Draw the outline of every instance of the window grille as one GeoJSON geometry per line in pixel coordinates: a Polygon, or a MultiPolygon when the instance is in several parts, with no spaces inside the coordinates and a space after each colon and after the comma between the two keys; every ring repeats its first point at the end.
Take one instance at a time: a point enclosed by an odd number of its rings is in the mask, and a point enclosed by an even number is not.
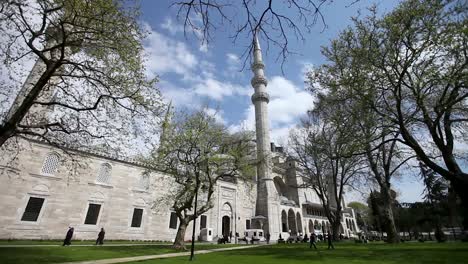
{"type": "Polygon", "coordinates": [[[141,227],[142,217],[143,213],[143,209],[137,208],[135,208],[133,212],[132,223],[131,222],[131,227],[141,227]]]}
{"type": "Polygon", "coordinates": [[[177,216],[175,212],[171,212],[170,219],[169,228],[172,229],[177,229],[177,216]]]}
{"type": "Polygon", "coordinates": [[[246,229],[250,229],[251,224],[250,220],[246,220],[246,229]]]}
{"type": "Polygon", "coordinates": [[[108,184],[110,181],[111,175],[111,171],[112,167],[107,163],[103,163],[100,168],[99,173],[96,180],[97,182],[102,183],[108,184]]]}
{"type": "Polygon", "coordinates": [[[21,221],[30,221],[34,222],[37,221],[45,199],[43,198],[30,197],[28,203],[21,219],[21,221]]]}
{"type": "Polygon", "coordinates": [[[54,175],[58,169],[59,163],[60,158],[58,154],[54,153],[51,153],[47,155],[45,159],[41,170],[41,174],[46,175],[54,175]]]}
{"type": "Polygon", "coordinates": [[[97,221],[98,219],[101,206],[100,204],[94,204],[90,203],[89,206],[87,214],[85,220],[84,224],[95,225],[97,224],[97,221]]]}

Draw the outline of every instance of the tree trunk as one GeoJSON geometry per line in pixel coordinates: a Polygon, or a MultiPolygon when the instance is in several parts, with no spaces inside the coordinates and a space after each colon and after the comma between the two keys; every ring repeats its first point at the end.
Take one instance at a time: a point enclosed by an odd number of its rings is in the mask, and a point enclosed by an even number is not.
{"type": "Polygon", "coordinates": [[[184,238],[185,240],[186,227],[187,229],[188,221],[185,219],[180,219],[179,218],[180,222],[176,236],[175,240],[172,247],[176,249],[181,249],[186,250],[185,243],[184,238]]]}
{"type": "Polygon", "coordinates": [[[338,241],[339,240],[340,228],[339,228],[341,223],[338,221],[334,221],[336,222],[332,223],[332,236],[334,241],[338,241]]]}
{"type": "Polygon", "coordinates": [[[389,186],[386,186],[382,185],[381,187],[382,203],[382,207],[383,227],[384,229],[387,234],[387,242],[390,243],[399,243],[400,241],[399,235],[395,225],[395,223],[392,205],[392,199],[389,186]]]}
{"type": "Polygon", "coordinates": [[[462,225],[464,230],[468,230],[468,194],[467,189],[468,191],[468,186],[465,182],[460,180],[455,180],[457,181],[451,181],[451,183],[455,192],[458,196],[460,198],[461,204],[461,210],[460,214],[462,217],[462,225]]]}
{"type": "Polygon", "coordinates": [[[3,146],[6,141],[11,137],[14,135],[15,131],[14,126],[13,127],[10,123],[6,123],[3,127],[0,127],[0,146],[3,146]]]}

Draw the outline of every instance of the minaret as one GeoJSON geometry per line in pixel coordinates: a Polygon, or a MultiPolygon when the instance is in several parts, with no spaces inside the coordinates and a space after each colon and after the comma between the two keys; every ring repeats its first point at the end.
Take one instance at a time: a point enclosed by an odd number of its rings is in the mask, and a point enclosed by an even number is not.
{"type": "Polygon", "coordinates": [[[266,233],[270,233],[272,240],[278,238],[280,229],[278,217],[278,206],[272,195],[274,194],[275,189],[271,173],[271,168],[270,131],[268,113],[269,96],[266,89],[267,85],[267,80],[264,74],[264,66],[259,42],[256,35],[254,41],[253,60],[252,69],[254,76],[251,81],[251,84],[254,89],[254,93],[251,98],[255,108],[256,130],[257,158],[257,190],[256,213],[255,219],[257,219],[264,223],[262,227],[266,233]],[[262,221],[262,217],[267,218],[262,221]]]}

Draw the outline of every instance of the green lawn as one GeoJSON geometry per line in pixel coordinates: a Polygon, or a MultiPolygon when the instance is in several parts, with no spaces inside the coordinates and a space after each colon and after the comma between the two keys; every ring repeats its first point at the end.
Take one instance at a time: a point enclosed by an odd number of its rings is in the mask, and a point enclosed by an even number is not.
{"type": "MultiPolygon", "coordinates": [[[[442,244],[432,243],[419,243],[407,243],[395,246],[383,244],[355,244],[349,243],[341,244],[337,244],[335,250],[327,250],[325,244],[319,244],[319,251],[310,250],[306,244],[291,244],[287,245],[283,244],[249,249],[212,253],[196,256],[196,263],[211,264],[227,264],[231,263],[236,264],[293,264],[309,263],[332,264],[416,264],[441,263],[454,264],[468,263],[468,243],[446,243],[442,244]]],[[[134,262],[140,264],[172,264],[189,263],[188,257],[180,257],[176,258],[161,259],[139,262],[134,262]]]]}
{"type": "MultiPolygon", "coordinates": [[[[423,243],[413,242],[396,245],[387,245],[382,243],[370,244],[336,243],[336,250],[326,250],[326,244],[320,243],[318,251],[310,250],[307,244],[289,244],[271,245],[254,248],[196,255],[195,263],[212,264],[227,264],[231,263],[236,264],[252,263],[257,264],[289,264],[294,263],[353,264],[414,264],[443,263],[451,264],[468,263],[468,243],[446,243],[440,244],[427,242],[423,243]]],[[[168,246],[162,245],[144,245],[140,246],[86,247],[34,247],[0,248],[0,263],[4,264],[11,263],[55,263],[72,261],[89,260],[159,254],[177,252],[168,246]]],[[[187,256],[183,257],[136,262],[140,264],[162,264],[189,263],[187,256]]],[[[196,246],[197,250],[213,248],[236,246],[237,245],[209,245],[205,244],[196,246]]]]}
{"type": "MultiPolygon", "coordinates": [[[[35,263],[56,263],[73,261],[90,260],[113,258],[129,257],[134,256],[149,255],[178,252],[167,245],[139,245],[135,246],[122,246],[102,247],[98,246],[90,247],[30,247],[0,248],[0,263],[4,264],[15,263],[26,263],[30,264],[35,263]]],[[[236,246],[231,244],[221,245],[202,244],[197,246],[197,249],[205,249],[236,246]]]]}

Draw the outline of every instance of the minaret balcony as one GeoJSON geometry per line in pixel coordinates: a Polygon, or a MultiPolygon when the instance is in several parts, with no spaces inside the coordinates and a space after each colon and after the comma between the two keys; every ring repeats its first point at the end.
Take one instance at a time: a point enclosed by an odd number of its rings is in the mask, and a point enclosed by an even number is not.
{"type": "Polygon", "coordinates": [[[252,96],[251,98],[252,102],[253,103],[254,103],[258,101],[264,101],[268,103],[269,103],[269,97],[268,93],[264,92],[255,92],[252,96]]]}
{"type": "Polygon", "coordinates": [[[252,88],[253,86],[254,88],[258,86],[259,84],[263,84],[263,85],[267,86],[268,82],[267,79],[263,76],[254,76],[251,81],[252,88]]]}
{"type": "Polygon", "coordinates": [[[255,62],[251,65],[251,69],[254,70],[260,69],[264,69],[265,65],[261,62],[255,62]]]}

